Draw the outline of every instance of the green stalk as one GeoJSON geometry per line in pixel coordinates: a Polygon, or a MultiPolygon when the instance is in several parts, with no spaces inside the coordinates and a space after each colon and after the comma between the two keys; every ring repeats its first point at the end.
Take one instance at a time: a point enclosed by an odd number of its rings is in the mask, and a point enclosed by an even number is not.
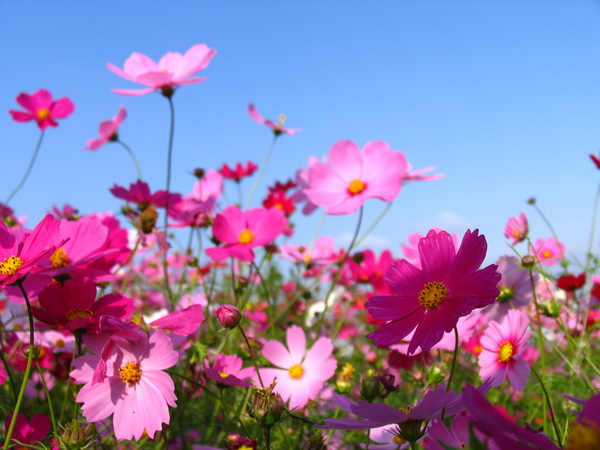
{"type": "Polygon", "coordinates": [[[251,189],[248,195],[244,209],[246,210],[249,208],[252,196],[258,187],[263,176],[265,170],[275,146],[277,139],[278,135],[275,134],[262,166],[260,168],[259,173],[254,184],[251,189]]]}
{"type": "Polygon", "coordinates": [[[17,187],[13,190],[5,201],[3,205],[6,207],[17,192],[19,191],[26,181],[31,171],[42,143],[43,138],[45,130],[42,130],[36,146],[33,155],[26,172],[17,187]]]}
{"type": "Polygon", "coordinates": [[[119,140],[115,141],[122,145],[129,154],[131,157],[135,166],[138,175],[138,179],[141,181],[143,179],[140,167],[134,153],[130,148],[130,147],[126,145],[123,141],[119,140]]]}
{"type": "MultiPolygon", "coordinates": [[[[170,125],[167,162],[167,175],[166,188],[167,194],[165,206],[164,221],[165,240],[168,238],[168,213],[170,192],[172,159],[175,117],[174,107],[171,96],[166,96],[169,102],[170,112],[170,125]]],[[[165,248],[163,255],[162,262],[164,277],[165,289],[170,303],[173,305],[174,300],[169,281],[168,272],[167,255],[168,251],[165,248]]]]}

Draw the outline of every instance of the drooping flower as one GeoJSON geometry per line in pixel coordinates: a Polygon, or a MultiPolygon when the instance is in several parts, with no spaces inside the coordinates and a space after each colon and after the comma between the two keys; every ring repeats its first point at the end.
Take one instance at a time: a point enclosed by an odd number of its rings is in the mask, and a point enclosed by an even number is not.
{"type": "Polygon", "coordinates": [[[310,188],[303,190],[309,200],[316,205],[327,207],[325,214],[346,214],[356,212],[368,198],[378,198],[388,202],[394,200],[400,192],[403,179],[406,173],[407,165],[405,155],[401,152],[392,150],[386,143],[379,141],[369,141],[361,151],[353,141],[340,141],[332,146],[329,155],[329,164],[317,162],[310,167],[309,174],[309,180],[310,188]]]}
{"type": "Polygon", "coordinates": [[[547,239],[538,239],[533,245],[532,252],[536,257],[537,260],[543,265],[552,265],[558,263],[565,255],[565,246],[552,237],[547,239]]]}
{"type": "Polygon", "coordinates": [[[527,237],[529,231],[529,227],[527,218],[525,214],[521,213],[519,217],[511,217],[508,221],[505,230],[504,234],[506,238],[513,239],[511,245],[515,245],[525,240],[527,237]]]}
{"type": "Polygon", "coordinates": [[[204,372],[205,376],[219,384],[227,386],[242,386],[247,387],[253,385],[247,381],[255,377],[255,369],[251,367],[246,368],[242,368],[242,359],[236,355],[232,355],[218,354],[211,368],[208,359],[204,359],[204,372]]]}
{"type": "Polygon", "coordinates": [[[125,62],[123,70],[110,63],[106,64],[109,69],[118,75],[129,80],[150,87],[145,89],[137,90],[114,89],[113,92],[123,95],[138,96],[161,90],[163,95],[170,97],[178,87],[187,84],[196,83],[206,80],[206,78],[189,78],[195,74],[206,68],[217,51],[203,44],[198,44],[193,46],[183,55],[177,52],[169,52],[164,56],[157,63],[145,55],[134,52],[125,62]]]}
{"type": "Polygon", "coordinates": [[[236,205],[230,205],[218,214],[213,223],[213,236],[225,245],[221,247],[216,247],[205,249],[206,254],[217,262],[231,257],[244,261],[254,261],[254,256],[253,248],[266,245],[272,241],[284,231],[287,221],[282,211],[276,208],[267,210],[258,208],[242,212],[236,205]]]}
{"type": "Polygon", "coordinates": [[[245,168],[240,162],[237,162],[234,169],[230,168],[227,164],[223,164],[223,165],[219,172],[224,178],[233,180],[236,182],[240,182],[242,178],[248,177],[254,173],[258,167],[258,166],[250,161],[247,161],[245,168]]]}
{"type": "Polygon", "coordinates": [[[496,320],[490,322],[481,339],[482,351],[479,356],[478,361],[481,368],[479,373],[483,380],[490,378],[493,386],[499,386],[508,378],[514,390],[522,391],[527,382],[530,371],[530,364],[521,357],[529,347],[528,342],[532,332],[528,330],[529,320],[524,314],[516,310],[510,310],[500,325],[496,320]]]}
{"type": "Polygon", "coordinates": [[[9,111],[15,121],[20,122],[35,121],[41,130],[45,130],[48,126],[53,127],[59,126],[55,119],[60,119],[68,117],[74,110],[74,105],[72,101],[66,97],[53,101],[51,93],[43,88],[33,94],[21,93],[16,99],[17,103],[24,108],[26,112],[14,110],[9,111]]]}
{"type": "Polygon", "coordinates": [[[125,108],[121,106],[118,111],[117,115],[112,119],[106,120],[100,123],[99,130],[100,137],[88,140],[87,146],[83,149],[90,150],[96,150],[100,148],[109,141],[115,141],[118,139],[117,132],[127,115],[125,108]]]}
{"type": "Polygon", "coordinates": [[[478,269],[486,256],[487,244],[484,236],[478,234],[478,230],[466,232],[457,253],[451,237],[446,231],[437,232],[432,230],[418,244],[422,270],[405,260],[394,261],[386,273],[386,280],[396,295],[390,296],[374,296],[365,304],[373,319],[390,322],[366,336],[373,339],[376,345],[387,346],[397,343],[416,328],[407,350],[408,354],[414,353],[419,346],[425,352],[442,339],[444,332],[450,332],[456,325],[459,318],[468,314],[474,309],[484,307],[492,303],[497,297],[499,293],[497,285],[501,275],[496,272],[497,266],[493,265],[478,269]]]}
{"type": "Polygon", "coordinates": [[[251,102],[248,106],[248,112],[252,119],[259,123],[271,128],[275,136],[278,136],[282,134],[286,134],[293,135],[301,131],[301,129],[289,129],[283,126],[283,122],[285,121],[286,117],[282,115],[279,117],[279,121],[276,123],[269,119],[264,119],[257,110],[255,106],[251,102]]]}
{"type": "Polygon", "coordinates": [[[85,343],[94,354],[82,356],[74,360],[71,375],[77,384],[84,384],[77,396],[76,401],[84,404],[81,408],[88,422],[98,422],[113,415],[114,433],[117,439],[140,439],[145,432],[151,437],[162,428],[163,423],[168,424],[170,419],[168,406],[175,406],[174,382],[164,370],[173,366],[178,360],[178,354],[173,348],[171,341],[162,330],[153,330],[149,336],[144,331],[113,333],[110,337],[85,334],[83,338],[85,343]],[[103,377],[94,381],[95,370],[102,361],[103,377]]]}
{"type": "Polygon", "coordinates": [[[274,340],[266,342],[261,353],[271,363],[279,369],[271,368],[258,369],[264,386],[270,385],[276,377],[276,387],[272,390],[282,396],[283,401],[289,401],[289,409],[304,407],[310,399],[316,399],[319,393],[324,388],[324,382],[333,376],[337,367],[337,361],[331,357],[333,350],[333,345],[330,339],[325,337],[319,338],[307,352],[306,337],[303,329],[294,325],[287,329],[286,334],[287,349],[281,342],[274,340]]]}

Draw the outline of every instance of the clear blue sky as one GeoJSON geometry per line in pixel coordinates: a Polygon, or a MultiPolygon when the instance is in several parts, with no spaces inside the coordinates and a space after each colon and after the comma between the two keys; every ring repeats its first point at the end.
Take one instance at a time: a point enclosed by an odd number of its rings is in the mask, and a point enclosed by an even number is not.
{"type": "MultiPolygon", "coordinates": [[[[491,260],[507,251],[503,230],[507,219],[524,211],[529,215],[535,237],[549,237],[550,232],[525,200],[534,195],[570,251],[579,255],[587,248],[593,201],[600,177],[587,156],[600,150],[600,3],[596,1],[238,1],[26,1],[4,0],[0,2],[0,37],[4,62],[0,77],[0,105],[5,112],[0,121],[0,143],[4,170],[0,182],[0,197],[5,197],[23,175],[39,134],[36,125],[14,123],[6,111],[16,109],[15,96],[44,87],[58,97],[69,96],[77,106],[73,115],[48,132],[29,182],[10,203],[33,227],[53,204],[69,203],[84,213],[107,210],[117,212],[122,203],[107,191],[114,184],[127,185],[136,179],[135,169],[124,150],[113,143],[96,152],[83,151],[87,139],[97,136],[98,122],[113,117],[122,103],[130,113],[119,134],[136,152],[145,178],[154,190],[164,189],[169,114],[166,100],[160,96],[122,97],[109,89],[138,87],[107,70],[107,61],[120,67],[134,50],[157,60],[168,51],[185,52],[192,44],[205,43],[219,52],[204,72],[207,82],[183,87],[174,97],[176,113],[173,190],[187,194],[195,179],[189,174],[196,166],[208,169],[249,159],[261,165],[272,136],[247,116],[246,105],[253,101],[265,118],[287,114],[286,126],[304,129],[299,135],[281,137],[266,174],[265,184],[291,177],[312,156],[323,157],[339,139],[351,139],[361,146],[369,140],[382,140],[405,153],[415,169],[433,165],[447,176],[439,181],[407,185],[370,241],[375,249],[390,248],[397,257],[408,235],[438,226],[462,235],[467,228],[479,228],[488,238],[491,260]]],[[[344,244],[354,229],[356,217],[328,216],[321,231],[344,244]]],[[[321,213],[305,219],[296,215],[299,230],[292,243],[309,243],[321,213]]],[[[377,199],[366,203],[364,230],[385,206],[377,199]]],[[[228,189],[230,199],[237,199],[234,189],[228,189]]],[[[242,185],[248,193],[251,180],[242,185]]]]}

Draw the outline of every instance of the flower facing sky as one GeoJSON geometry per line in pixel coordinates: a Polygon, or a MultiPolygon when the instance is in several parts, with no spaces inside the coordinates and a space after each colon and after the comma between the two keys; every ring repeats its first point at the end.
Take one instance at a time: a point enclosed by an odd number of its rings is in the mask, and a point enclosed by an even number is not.
{"type": "Polygon", "coordinates": [[[51,93],[43,88],[33,94],[21,93],[16,99],[17,103],[26,110],[26,112],[13,110],[9,111],[15,121],[20,122],[35,121],[41,130],[45,130],[48,126],[57,128],[58,124],[55,120],[65,118],[72,114],[74,110],[74,105],[72,101],[66,97],[53,101],[51,93]]]}
{"type": "Polygon", "coordinates": [[[403,179],[407,172],[407,164],[405,156],[402,152],[392,150],[386,143],[379,141],[372,141],[367,143],[361,151],[353,141],[343,140],[333,145],[329,154],[329,163],[316,162],[309,168],[309,180],[310,188],[303,190],[309,200],[316,205],[327,207],[325,214],[346,214],[356,212],[368,198],[378,198],[388,202],[394,200],[400,192],[403,179]]]}
{"type": "Polygon", "coordinates": [[[478,230],[465,232],[460,248],[456,251],[450,234],[444,231],[437,232],[432,230],[420,241],[418,246],[422,270],[405,260],[394,261],[386,273],[386,281],[396,295],[389,296],[374,296],[365,304],[369,312],[374,319],[388,322],[366,337],[372,338],[377,346],[388,346],[398,343],[414,329],[415,331],[407,350],[408,355],[414,353],[419,346],[424,352],[430,349],[441,340],[445,332],[451,332],[456,325],[459,318],[468,314],[475,308],[482,308],[495,301],[499,293],[497,286],[501,276],[496,270],[498,266],[492,265],[479,269],[487,250],[487,244],[484,236],[478,234],[478,230]]]}
{"type": "Polygon", "coordinates": [[[264,119],[260,114],[254,105],[252,103],[248,105],[248,112],[252,119],[259,123],[271,128],[273,132],[276,137],[282,134],[286,134],[293,135],[301,131],[301,129],[289,129],[283,126],[283,124],[286,118],[284,115],[280,115],[278,122],[276,123],[269,119],[264,119]]]}
{"type": "Polygon", "coordinates": [[[499,386],[508,378],[514,390],[522,391],[527,382],[530,371],[530,364],[522,358],[525,351],[529,347],[528,342],[531,332],[528,328],[529,320],[524,314],[516,310],[510,310],[500,325],[497,321],[491,321],[481,340],[482,351],[479,357],[478,361],[481,368],[479,373],[483,380],[490,378],[494,387],[499,386]]]}
{"type": "Polygon", "coordinates": [[[112,91],[122,95],[137,96],[147,94],[160,89],[164,95],[170,96],[177,87],[187,84],[196,83],[206,80],[206,78],[189,78],[206,68],[216,53],[216,49],[211,49],[204,44],[198,44],[193,46],[183,55],[177,52],[169,52],[164,56],[157,63],[145,55],[134,52],[125,62],[122,70],[110,63],[106,64],[109,69],[118,75],[129,80],[150,87],[139,90],[115,89],[112,91]]]}
{"type": "Polygon", "coordinates": [[[83,403],[82,409],[84,417],[90,422],[102,421],[112,415],[115,437],[120,440],[133,439],[139,440],[145,432],[152,438],[156,431],[161,430],[163,422],[168,424],[170,419],[168,406],[175,406],[174,382],[164,370],[173,366],[178,360],[178,353],[174,350],[171,341],[162,330],[153,330],[149,336],[139,329],[133,336],[129,333],[123,336],[116,334],[108,338],[112,342],[108,346],[106,337],[89,334],[84,335],[84,341],[94,354],[81,356],[72,362],[74,369],[71,374],[77,384],[84,384],[77,396],[77,402],[83,403]],[[94,371],[102,359],[105,369],[102,381],[93,382],[94,371]]]}
{"type": "Polygon", "coordinates": [[[504,236],[512,240],[511,245],[515,245],[521,242],[526,239],[529,231],[529,227],[527,218],[525,214],[521,213],[519,217],[513,217],[509,219],[505,228],[504,236]]]}
{"type": "Polygon", "coordinates": [[[108,142],[117,140],[117,132],[127,115],[125,108],[121,106],[118,111],[117,115],[112,119],[106,120],[100,123],[99,130],[100,137],[88,140],[87,146],[84,148],[87,150],[96,150],[98,149],[108,142]]]}
{"type": "Polygon", "coordinates": [[[276,384],[273,391],[279,394],[285,402],[289,400],[289,409],[300,408],[304,407],[310,399],[315,399],[324,386],[324,382],[333,376],[337,367],[337,361],[331,357],[334,348],[330,338],[320,337],[307,352],[306,345],[306,337],[303,329],[297,326],[291,326],[286,333],[287,349],[281,342],[273,340],[266,342],[261,353],[271,363],[278,368],[267,368],[259,370],[264,386],[270,385],[276,377],[276,384]]]}

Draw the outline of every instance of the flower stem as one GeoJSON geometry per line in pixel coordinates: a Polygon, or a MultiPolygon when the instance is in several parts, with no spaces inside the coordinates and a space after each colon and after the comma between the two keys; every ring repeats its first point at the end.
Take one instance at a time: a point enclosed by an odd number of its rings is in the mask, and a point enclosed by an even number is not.
{"type": "Polygon", "coordinates": [[[17,418],[24,396],[26,387],[31,371],[34,352],[34,326],[30,303],[28,296],[22,285],[23,279],[20,279],[17,283],[17,285],[20,289],[24,297],[27,309],[29,324],[29,348],[26,367],[22,383],[15,407],[13,411],[13,415],[9,427],[7,431],[3,449],[6,450],[10,447],[11,438],[16,424],[17,418]]]}
{"type": "Polygon", "coordinates": [[[273,139],[264,161],[260,168],[259,173],[254,184],[249,192],[244,209],[246,210],[249,208],[252,196],[258,187],[263,176],[265,170],[270,158],[275,146],[277,139],[277,135],[275,135],[273,139]]]}
{"type": "MultiPolygon", "coordinates": [[[[164,225],[165,240],[168,240],[168,215],[170,195],[171,173],[172,160],[175,117],[175,112],[172,99],[169,95],[168,99],[170,110],[170,126],[168,148],[167,165],[167,169],[166,192],[167,192],[165,204],[164,225]]],[[[170,287],[168,272],[167,256],[168,250],[166,247],[162,256],[162,264],[163,268],[165,289],[170,303],[173,304],[173,294],[170,287]]]]}
{"type": "MultiPolygon", "coordinates": [[[[459,336],[457,326],[454,327],[455,337],[455,349],[454,349],[450,372],[448,382],[446,386],[445,392],[448,392],[450,390],[453,377],[455,371],[456,363],[458,355],[459,341],[459,336]]],[[[445,412],[446,408],[444,407],[442,411],[441,418],[443,420],[445,416],[445,412]]]]}
{"type": "Polygon", "coordinates": [[[354,245],[358,246],[374,229],[377,225],[383,218],[389,210],[391,207],[393,203],[393,201],[387,203],[386,207],[384,208],[380,214],[371,225],[362,235],[361,237],[356,240],[356,244],[354,245]]]}
{"type": "Polygon", "coordinates": [[[531,371],[539,383],[543,392],[545,400],[548,403],[551,419],[556,437],[557,442],[558,442],[560,447],[563,448],[561,441],[559,430],[555,420],[555,416],[553,410],[551,402],[544,384],[542,380],[535,369],[531,366],[531,371]]]}
{"type": "Polygon", "coordinates": [[[5,201],[3,205],[4,207],[8,206],[9,202],[25,183],[31,171],[38,154],[44,135],[44,130],[42,130],[36,146],[33,155],[26,172],[17,187],[13,190],[5,201]]]}
{"type": "Polygon", "coordinates": [[[140,167],[134,153],[130,148],[130,147],[126,145],[123,141],[119,140],[115,141],[122,145],[129,154],[131,157],[135,166],[138,175],[138,179],[142,181],[142,176],[141,172],[140,167]]]}
{"type": "Polygon", "coordinates": [[[242,327],[238,324],[237,328],[239,329],[241,333],[248,348],[248,350],[252,359],[261,387],[264,388],[264,384],[262,378],[260,374],[259,367],[255,356],[250,344],[244,331],[242,327]]]}

